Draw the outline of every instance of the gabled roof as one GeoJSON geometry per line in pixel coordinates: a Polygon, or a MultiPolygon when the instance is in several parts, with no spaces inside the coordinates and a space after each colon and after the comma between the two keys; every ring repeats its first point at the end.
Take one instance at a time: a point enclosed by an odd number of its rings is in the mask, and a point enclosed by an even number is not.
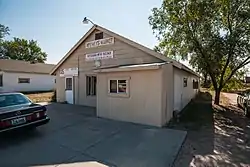
{"type": "Polygon", "coordinates": [[[50,72],[55,66],[56,65],[50,64],[38,63],[32,64],[29,62],[17,60],[5,59],[0,59],[0,71],[12,72],[29,73],[46,74],[50,74],[50,72]]]}
{"type": "Polygon", "coordinates": [[[70,50],[59,62],[53,69],[50,73],[51,75],[55,73],[55,72],[67,59],[83,42],[87,39],[90,34],[96,30],[102,31],[103,32],[123,42],[128,44],[153,56],[163,61],[173,63],[174,66],[180,69],[182,69],[191,73],[198,76],[197,74],[190,69],[186,67],[182,64],[172,59],[167,57],[162,54],[157,52],[142,45],[124,37],[109,30],[98,25],[94,25],[78,42],[77,42],[70,50]]]}

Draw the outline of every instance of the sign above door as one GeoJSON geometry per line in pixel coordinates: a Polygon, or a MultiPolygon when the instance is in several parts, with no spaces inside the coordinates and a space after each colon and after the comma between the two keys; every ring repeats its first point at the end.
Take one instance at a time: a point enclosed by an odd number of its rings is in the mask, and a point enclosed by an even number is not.
{"type": "Polygon", "coordinates": [[[78,68],[76,67],[74,68],[69,68],[60,70],[60,77],[71,76],[78,76],[78,68]]]}
{"type": "Polygon", "coordinates": [[[91,48],[107,45],[114,44],[114,37],[110,37],[108,38],[102,39],[91,41],[86,43],[85,46],[87,48],[91,48]]]}

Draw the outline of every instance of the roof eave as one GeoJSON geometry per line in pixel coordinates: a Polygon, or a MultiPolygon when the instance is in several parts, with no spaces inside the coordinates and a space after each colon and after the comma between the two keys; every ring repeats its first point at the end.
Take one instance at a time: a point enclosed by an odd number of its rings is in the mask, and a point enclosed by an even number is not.
{"type": "Polygon", "coordinates": [[[85,32],[85,35],[71,48],[63,58],[59,61],[55,67],[51,70],[50,75],[54,75],[55,71],[62,65],[65,60],[66,62],[66,60],[76,49],[77,48],[81,45],[84,40],[93,32],[98,25],[93,25],[91,29],[90,28],[86,34],[85,32]]]}
{"type": "Polygon", "coordinates": [[[153,66],[137,67],[120,68],[114,68],[100,69],[96,69],[93,71],[97,73],[108,72],[123,72],[132,71],[147,70],[156,70],[160,68],[160,66],[158,65],[153,65],[153,66]]]}

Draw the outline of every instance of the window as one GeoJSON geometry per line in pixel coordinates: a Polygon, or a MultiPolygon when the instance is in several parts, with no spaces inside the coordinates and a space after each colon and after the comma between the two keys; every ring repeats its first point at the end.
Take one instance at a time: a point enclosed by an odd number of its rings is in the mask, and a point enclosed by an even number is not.
{"type": "Polygon", "coordinates": [[[18,83],[30,83],[30,78],[18,78],[18,83]]]}
{"type": "Polygon", "coordinates": [[[95,36],[95,40],[103,39],[103,32],[98,32],[100,33],[96,33],[95,36]]]}
{"type": "Polygon", "coordinates": [[[87,96],[96,96],[96,88],[97,80],[96,76],[86,76],[86,90],[87,96]]]}
{"type": "Polygon", "coordinates": [[[187,78],[185,78],[187,77],[183,78],[183,87],[187,87],[187,78]]]}
{"type": "Polygon", "coordinates": [[[0,74],[0,87],[4,86],[3,85],[3,76],[4,75],[0,74]]]}
{"type": "Polygon", "coordinates": [[[193,80],[193,89],[198,89],[199,85],[198,87],[198,81],[193,80]]]}
{"type": "Polygon", "coordinates": [[[65,81],[65,89],[68,90],[73,90],[72,87],[72,78],[66,78],[65,81]]]}
{"type": "Polygon", "coordinates": [[[127,80],[110,80],[109,83],[110,88],[109,89],[109,93],[127,93],[127,80]]]}

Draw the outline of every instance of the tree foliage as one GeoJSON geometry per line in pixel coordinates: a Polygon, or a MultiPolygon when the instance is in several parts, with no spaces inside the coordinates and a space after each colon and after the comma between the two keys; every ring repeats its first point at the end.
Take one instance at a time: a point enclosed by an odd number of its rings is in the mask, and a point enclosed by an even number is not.
{"type": "Polygon", "coordinates": [[[47,54],[44,52],[42,50],[39,46],[36,40],[28,40],[14,37],[13,40],[4,40],[3,38],[11,33],[8,32],[10,32],[9,28],[1,24],[0,25],[0,58],[3,59],[11,59],[18,60],[29,61],[35,63],[37,62],[42,63],[47,60],[47,54]]]}
{"type": "Polygon", "coordinates": [[[250,0],[164,0],[161,7],[152,9],[152,14],[149,18],[149,22],[153,30],[160,42],[158,48],[169,56],[172,55],[176,55],[180,56],[184,59],[190,57],[191,63],[194,67],[208,73],[211,79],[214,88],[216,92],[215,103],[218,104],[220,97],[220,92],[223,88],[237,72],[240,69],[250,62],[250,0]]]}
{"type": "Polygon", "coordinates": [[[44,60],[45,62],[47,58],[47,54],[41,50],[41,49],[35,40],[29,40],[17,38],[12,39],[14,40],[6,41],[2,42],[2,46],[0,52],[0,53],[2,56],[10,59],[28,61],[33,62],[44,63],[44,60]]]}
{"type": "Polygon", "coordinates": [[[9,30],[10,32],[9,28],[1,24],[0,25],[0,43],[6,35],[9,35],[9,30]]]}

